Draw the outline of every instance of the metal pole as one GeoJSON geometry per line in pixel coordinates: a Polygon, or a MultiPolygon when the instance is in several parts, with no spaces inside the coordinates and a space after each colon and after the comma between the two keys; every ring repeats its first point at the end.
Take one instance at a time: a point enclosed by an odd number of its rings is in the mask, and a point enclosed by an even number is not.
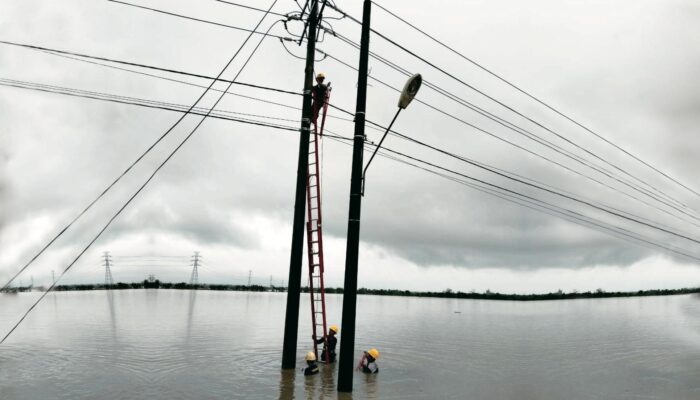
{"type": "Polygon", "coordinates": [[[354,359],[356,303],[357,291],[358,261],[360,230],[362,176],[365,135],[365,115],[368,62],[369,50],[371,0],[364,0],[360,55],[358,78],[358,86],[355,117],[355,125],[348,225],[345,272],[343,298],[342,320],[338,383],[338,392],[352,392],[354,359]]]}
{"type": "Polygon", "coordinates": [[[294,217],[288,284],[282,363],[282,369],[291,369],[296,367],[296,357],[302,269],[304,229],[305,220],[306,192],[308,168],[308,158],[312,112],[311,108],[315,50],[315,45],[317,26],[317,12],[318,0],[311,0],[309,19],[309,33],[308,37],[303,98],[302,116],[297,175],[294,217]]]}

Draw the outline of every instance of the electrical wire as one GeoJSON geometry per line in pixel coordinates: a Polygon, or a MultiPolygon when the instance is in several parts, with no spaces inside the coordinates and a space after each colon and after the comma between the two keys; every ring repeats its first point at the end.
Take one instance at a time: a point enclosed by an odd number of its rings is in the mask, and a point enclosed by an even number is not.
{"type": "MultiPolygon", "coordinates": [[[[605,168],[595,164],[576,154],[526,129],[500,117],[472,103],[429,81],[424,78],[423,85],[478,114],[539,144],[549,148],[582,165],[606,176],[640,193],[650,197],[670,207],[675,207],[666,201],[670,201],[684,208],[689,209],[687,205],[675,199],[639,178],[632,177],[647,187],[636,186],[624,180],[605,168]],[[667,200],[660,200],[661,196],[667,200]]],[[[370,51],[370,56],[407,77],[412,75],[412,73],[382,56],[370,51]]],[[[572,142],[556,132],[549,130],[555,135],[610,165],[610,162],[572,142]]],[[[332,36],[359,50],[360,46],[350,39],[336,32],[332,32],[332,36]]],[[[696,216],[692,216],[699,220],[696,216]]]]}
{"type": "MultiPolygon", "coordinates": [[[[443,89],[425,80],[423,84],[463,106],[503,126],[559,153],[618,182],[671,208],[699,222],[700,218],[696,215],[691,214],[660,198],[663,197],[694,213],[696,212],[683,203],[672,198],[659,190],[635,177],[638,180],[653,190],[656,194],[651,193],[648,189],[635,186],[615,176],[611,172],[600,167],[565,149],[539,136],[493,114],[443,89]]],[[[411,76],[411,73],[385,58],[370,52],[370,56],[378,60],[393,69],[407,76],[411,76]]],[[[357,49],[359,49],[359,45],[337,33],[332,34],[339,39],[357,49]]],[[[425,104],[425,102],[418,100],[420,102],[425,104]]],[[[595,157],[600,158],[600,157],[594,154],[595,157]]],[[[399,89],[392,88],[394,91],[399,89]]]]}
{"type": "MultiPolygon", "coordinates": [[[[204,115],[191,131],[169,155],[163,160],[149,177],[140,187],[108,221],[100,231],[63,271],[47,290],[38,298],[20,319],[0,341],[0,345],[9,337],[29,314],[54,287],[58,281],[62,278],[102,234],[121,213],[137,196],[176,153],[194,134],[206,119],[206,115],[204,115]]],[[[252,31],[221,71],[219,77],[225,72],[253,35],[252,31]]],[[[266,36],[263,36],[233,79],[234,82],[242,72],[257,50],[266,36]]],[[[223,97],[222,93],[211,108],[210,111],[216,107],[223,97]]],[[[259,27],[267,16],[265,13],[256,26],[255,30],[259,27]]],[[[167,130],[166,134],[170,132],[187,114],[186,112],[171,129],[167,130]]],[[[192,106],[193,108],[203,97],[207,92],[206,90],[192,106]]],[[[278,0],[274,0],[269,9],[272,9],[278,0]]],[[[231,87],[233,83],[229,83],[227,89],[231,87]]],[[[268,30],[268,32],[275,24],[273,23],[268,30]]],[[[211,86],[216,82],[212,81],[211,86]]]]}
{"type": "MultiPolygon", "coordinates": [[[[157,105],[165,107],[169,109],[182,108],[186,110],[188,106],[180,104],[131,97],[114,95],[102,92],[97,92],[36,83],[16,80],[6,79],[0,77],[0,84],[29,89],[45,89],[50,92],[61,94],[68,94],[75,93],[90,98],[105,97],[105,100],[112,99],[119,100],[123,100],[129,104],[145,103],[143,105],[157,105]]],[[[260,114],[246,113],[227,110],[214,110],[213,113],[239,115],[281,121],[293,122],[298,123],[298,119],[278,117],[260,114]]],[[[193,111],[198,112],[202,112],[207,109],[203,107],[194,107],[193,111]]]]}
{"type": "MultiPolygon", "coordinates": [[[[580,157],[574,156],[571,153],[563,152],[561,148],[543,139],[538,136],[526,131],[524,133],[522,129],[514,129],[509,122],[495,116],[477,107],[463,99],[460,99],[462,104],[475,111],[479,112],[483,115],[510,129],[525,135],[541,144],[551,148],[558,152],[599,172],[625,185],[638,192],[664,204],[687,216],[696,220],[700,221],[700,218],[685,211],[659,198],[658,195],[651,194],[647,189],[641,189],[611,175],[610,173],[593,166],[588,162],[583,161],[580,157]],[[537,140],[527,134],[536,136],[537,140]],[[478,111],[473,109],[476,107],[478,111]]],[[[430,62],[373,29],[372,30],[374,33],[417,58],[444,73],[482,95],[523,117],[564,140],[581,149],[639,181],[655,190],[663,196],[667,196],[642,180],[631,175],[625,171],[603,159],[597,155],[580,146],[536,121],[522,114],[503,103],[443,70],[438,67],[434,64],[430,62]]],[[[438,87],[433,89],[444,95],[450,95],[447,97],[456,100],[460,98],[438,87]]],[[[330,6],[343,14],[355,22],[360,23],[357,19],[343,12],[335,6],[330,6]]],[[[341,37],[347,42],[357,47],[357,44],[332,31],[337,37],[341,37]]],[[[135,6],[135,5],[115,0],[107,0],[118,3],[135,6]]],[[[162,11],[144,7],[136,6],[137,7],[160,12],[162,11]]],[[[684,204],[674,199],[669,199],[686,207],[684,204]]],[[[286,51],[293,56],[299,58],[292,53],[284,46],[286,51]]],[[[201,22],[212,22],[201,20],[197,20],[201,22]]],[[[187,17],[180,15],[174,15],[176,16],[187,17]]],[[[595,181],[602,184],[600,181],[596,180],[595,181]]],[[[605,185],[611,188],[611,185],[605,185]]],[[[325,0],[323,5],[325,8],[325,0]]],[[[374,54],[374,58],[378,57],[374,54]]],[[[322,53],[327,55],[327,53],[323,52],[322,53]]],[[[380,61],[383,59],[379,57],[380,61]]],[[[167,14],[173,14],[165,12],[167,14]]],[[[572,171],[572,169],[566,168],[572,171]]],[[[613,188],[613,190],[619,190],[613,188]]]]}
{"type": "MultiPolygon", "coordinates": [[[[206,88],[207,86],[197,84],[181,80],[166,77],[161,75],[151,74],[140,71],[125,68],[80,58],[46,51],[45,53],[51,55],[76,61],[131,73],[177,83],[189,86],[201,88],[206,88]]],[[[235,96],[285,108],[300,111],[301,108],[257,97],[231,92],[225,92],[226,95],[235,96]]],[[[354,120],[331,115],[327,115],[326,117],[351,122],[354,120]]],[[[215,88],[211,88],[210,91],[223,92],[223,90],[215,88]]]]}
{"type": "Polygon", "coordinates": [[[220,23],[214,21],[206,20],[185,15],[154,8],[139,5],[119,0],[106,0],[106,1],[118,4],[146,10],[166,15],[208,24],[228,28],[253,34],[263,35],[266,37],[273,37],[282,40],[291,40],[291,38],[286,38],[278,35],[270,34],[266,34],[257,31],[226,24],[220,23]]]}
{"type": "MultiPolygon", "coordinates": [[[[508,106],[502,103],[496,99],[480,91],[467,83],[460,80],[453,75],[452,75],[426,60],[409,50],[390,39],[378,32],[372,29],[373,32],[379,35],[383,38],[396,46],[400,47],[403,50],[425,62],[444,73],[463,84],[472,89],[503,106],[511,110],[521,116],[540,126],[545,129],[546,129],[559,136],[561,136],[557,133],[550,130],[546,127],[542,125],[526,116],[519,113],[508,106]]],[[[554,150],[568,156],[574,160],[592,168],[621,183],[640,193],[648,196],[655,200],[660,202],[665,205],[672,208],[681,213],[687,216],[696,220],[700,221],[700,218],[685,211],[669,203],[650,193],[646,190],[642,190],[618,178],[614,177],[608,173],[594,167],[585,162],[582,162],[581,160],[566,154],[556,149],[554,150]]],[[[620,191],[620,190],[609,185],[603,183],[598,180],[594,179],[593,180],[598,183],[604,185],[612,189],[622,193],[626,193],[620,191]]],[[[593,179],[592,178],[568,167],[564,167],[568,170],[576,173],[589,179],[593,179]]],[[[644,204],[651,206],[660,210],[661,211],[671,215],[667,210],[660,209],[659,207],[653,206],[648,203],[644,202],[644,204]]],[[[502,119],[498,119],[490,118],[495,121],[503,124],[502,119]]],[[[345,37],[346,42],[350,41],[349,42],[355,46],[357,46],[353,42],[346,38],[345,37]]],[[[357,20],[350,16],[348,17],[356,22],[360,22],[357,20]]],[[[586,151],[599,158],[600,157],[587,150],[586,151]]],[[[328,53],[321,51],[319,51],[323,54],[328,55],[328,53]]],[[[553,148],[550,143],[547,147],[553,148]]],[[[331,57],[337,61],[341,61],[336,58],[331,57]]],[[[547,145],[540,141],[539,144],[547,145]]],[[[554,163],[560,166],[563,165],[559,163],[554,163]]],[[[289,50],[285,48],[289,53],[293,55],[289,50]]],[[[515,130],[516,132],[523,133],[518,130],[515,130]]],[[[637,200],[640,200],[635,197],[631,197],[637,200]]],[[[337,7],[336,8],[337,11],[341,12],[337,7]]],[[[503,125],[509,128],[511,127],[507,125],[503,125]]],[[[426,104],[422,100],[421,103],[426,104]]],[[[117,0],[107,0],[110,1],[115,1],[117,0]]],[[[123,2],[116,1],[122,4],[123,2]]],[[[124,3],[126,4],[131,5],[130,3],[124,3]]],[[[563,139],[568,140],[562,136],[562,137],[563,139]]],[[[488,133],[492,136],[495,135],[488,133]]],[[[463,120],[457,119],[463,122],[463,120]]],[[[521,146],[515,146],[521,148],[521,146]]],[[[475,126],[468,124],[473,127],[475,126]]],[[[393,88],[395,90],[399,90],[394,88],[393,88]]],[[[551,162],[548,158],[547,160],[551,162]]],[[[607,161],[603,160],[607,163],[607,161]]],[[[540,139],[542,138],[537,137],[540,139]]],[[[325,1],[324,4],[325,7],[325,1]]],[[[512,143],[513,142],[507,142],[512,143]]],[[[438,110],[441,111],[443,110],[438,110]]],[[[483,111],[485,110],[480,110],[483,111]]],[[[625,194],[628,195],[630,194],[625,194]]]]}
{"type": "MultiPolygon", "coordinates": [[[[32,85],[25,85],[17,83],[4,82],[0,79],[0,86],[6,86],[24,89],[71,96],[131,105],[177,112],[182,113],[187,111],[188,106],[184,105],[167,105],[171,103],[164,103],[134,98],[133,101],[123,99],[113,98],[108,94],[104,94],[100,96],[83,93],[83,91],[72,89],[66,89],[65,91],[32,85]]],[[[295,127],[270,123],[251,119],[235,118],[224,115],[221,113],[231,113],[231,111],[219,111],[215,110],[208,116],[211,118],[219,119],[267,127],[292,131],[299,131],[295,127]]],[[[188,114],[197,115],[205,115],[201,108],[197,107],[188,114]]],[[[275,118],[266,116],[265,118],[275,118]]]]}
{"type": "MultiPolygon", "coordinates": [[[[419,144],[449,155],[453,158],[466,162],[472,165],[477,165],[490,171],[494,170],[511,177],[515,177],[556,191],[564,193],[570,196],[582,199],[599,207],[608,209],[620,213],[624,213],[626,216],[642,220],[655,226],[660,226],[669,230],[674,228],[668,226],[611,206],[581,196],[530,178],[508,171],[471,159],[445,151],[418,141],[419,144]]],[[[415,143],[417,141],[393,130],[389,130],[392,135],[415,143]]],[[[386,128],[368,119],[367,123],[376,126],[378,130],[385,130],[386,128]]],[[[351,115],[350,112],[336,106],[333,107],[351,115]]],[[[290,127],[280,128],[292,131],[297,131],[297,129],[290,127]]],[[[3,79],[0,79],[0,85],[3,85],[3,79]]],[[[686,236],[691,235],[687,233],[682,233],[686,236]]],[[[269,126],[276,128],[276,126],[269,126]]]]}
{"type": "Polygon", "coordinates": [[[700,193],[684,184],[633,154],[601,135],[547,103],[489,69],[439,40],[376,2],[371,2],[395,18],[404,23],[446,49],[504,83],[538,103],[603,141],[661,175],[692,193],[700,197],[700,193]]]}
{"type": "MultiPolygon", "coordinates": [[[[641,182],[654,189],[652,186],[594,153],[582,147],[560,134],[556,132],[499,100],[491,96],[447,71],[395,41],[389,38],[385,35],[370,27],[370,31],[374,33],[391,44],[437,70],[456,81],[488,99],[498,104],[508,110],[538,126],[574,146],[616,169],[629,176],[641,182]]],[[[346,16],[357,24],[361,24],[361,21],[343,12],[335,6],[335,10],[346,16]]]]}
{"type": "Polygon", "coordinates": [[[74,52],[32,45],[0,40],[0,44],[8,45],[35,50],[43,51],[79,57],[96,60],[109,62],[165,72],[210,80],[217,82],[231,83],[237,85],[266,90],[275,92],[301,96],[302,93],[281,89],[241,82],[233,82],[229,80],[214,77],[206,75],[192,73],[179,70],[165,68],[138,63],[90,55],[74,52]]]}
{"type": "MultiPolygon", "coordinates": [[[[606,187],[623,195],[682,221],[697,226],[694,222],[686,220],[679,216],[630,194],[588,175],[582,173],[563,164],[511,141],[482,128],[420,99],[413,100],[419,103],[478,131],[519,149],[568,171],[606,187]]],[[[323,49],[317,48],[316,50],[325,54],[331,59],[357,72],[357,68],[325,51],[323,49]]],[[[381,80],[371,75],[367,75],[370,79],[400,94],[401,90],[392,86],[381,80]]],[[[696,220],[697,218],[682,211],[678,211],[696,220]]]]}
{"type": "MultiPolygon", "coordinates": [[[[617,237],[625,240],[630,239],[650,245],[655,249],[662,249],[695,261],[700,261],[700,257],[688,253],[684,250],[658,243],[637,233],[621,227],[600,221],[585,215],[509,189],[470,176],[407,154],[383,147],[385,151],[434,168],[462,177],[471,181],[481,183],[483,186],[461,180],[457,178],[384,154],[380,149],[379,155],[420,169],[486,193],[520,205],[538,211],[560,218],[565,217],[569,221],[595,229],[600,228],[610,233],[615,233],[617,237]],[[520,202],[525,202],[540,208],[534,208],[520,202]],[[547,212],[541,209],[550,210],[556,214],[547,212]]],[[[335,136],[328,136],[347,145],[353,146],[346,141],[352,141],[352,138],[335,136]]],[[[364,151],[370,151],[377,145],[366,143],[369,148],[364,151]]]]}
{"type": "MultiPolygon", "coordinates": [[[[248,9],[265,13],[267,11],[266,10],[242,4],[224,0],[214,0],[214,1],[227,4],[228,5],[230,5],[248,9]]],[[[287,17],[288,14],[285,14],[273,12],[269,12],[270,15],[273,15],[281,17],[287,17]]]]}

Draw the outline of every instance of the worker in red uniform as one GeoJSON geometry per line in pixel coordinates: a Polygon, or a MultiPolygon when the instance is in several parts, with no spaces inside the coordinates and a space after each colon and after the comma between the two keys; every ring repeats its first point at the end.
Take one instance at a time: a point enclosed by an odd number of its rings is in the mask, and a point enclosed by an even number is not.
{"type": "Polygon", "coordinates": [[[335,362],[336,356],[336,350],[337,340],[336,335],[339,329],[338,329],[337,325],[332,325],[329,329],[326,339],[322,337],[317,339],[315,336],[312,336],[313,340],[318,344],[324,343],[321,357],[321,361],[331,363],[335,362]]]}
{"type": "Polygon", "coordinates": [[[319,73],[316,77],[317,84],[313,86],[312,93],[312,114],[313,112],[312,122],[317,126],[317,120],[320,112],[324,107],[328,100],[329,90],[329,85],[324,83],[325,77],[324,73],[319,73]]]}

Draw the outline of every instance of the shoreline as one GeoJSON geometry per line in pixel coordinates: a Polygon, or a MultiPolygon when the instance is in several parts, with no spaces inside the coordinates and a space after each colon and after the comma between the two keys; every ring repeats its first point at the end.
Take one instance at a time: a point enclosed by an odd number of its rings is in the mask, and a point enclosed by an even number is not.
{"type": "MultiPolygon", "coordinates": [[[[412,297],[465,299],[514,301],[534,301],[629,297],[668,296],[673,295],[696,294],[700,293],[700,287],[690,287],[692,288],[639,290],[631,292],[609,292],[601,290],[581,292],[576,291],[567,293],[561,291],[535,294],[514,294],[485,291],[484,293],[453,291],[449,289],[441,292],[415,292],[406,290],[390,289],[376,289],[358,288],[357,295],[374,295],[412,297]]],[[[142,281],[144,282],[125,283],[120,282],[113,285],[97,284],[56,285],[53,291],[117,290],[136,289],[165,289],[188,290],[236,291],[259,292],[286,292],[286,287],[254,285],[197,284],[142,281]]],[[[2,293],[15,293],[37,291],[45,291],[46,287],[20,287],[7,289],[2,293]]],[[[343,294],[343,288],[326,288],[325,293],[336,294],[343,294]]],[[[302,287],[302,292],[307,293],[309,288],[302,287]]]]}

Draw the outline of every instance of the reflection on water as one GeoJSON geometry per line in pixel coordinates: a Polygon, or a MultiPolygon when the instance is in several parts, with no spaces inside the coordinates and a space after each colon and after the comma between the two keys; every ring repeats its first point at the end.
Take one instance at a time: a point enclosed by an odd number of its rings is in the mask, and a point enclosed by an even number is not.
{"type": "MultiPolygon", "coordinates": [[[[0,399],[193,399],[269,398],[288,399],[573,399],[700,399],[700,296],[683,296],[520,303],[469,300],[358,296],[357,360],[362,351],[374,346],[381,350],[379,375],[354,374],[354,395],[337,394],[337,364],[322,365],[319,375],[303,377],[304,354],[311,349],[308,298],[303,295],[296,370],[280,371],[286,294],[164,290],[89,291],[52,293],[51,304],[42,303],[0,350],[0,399]]],[[[15,295],[0,295],[0,332],[5,332],[37,295],[24,293],[15,295]]],[[[342,297],[327,295],[330,322],[340,321],[342,297]]]]}

